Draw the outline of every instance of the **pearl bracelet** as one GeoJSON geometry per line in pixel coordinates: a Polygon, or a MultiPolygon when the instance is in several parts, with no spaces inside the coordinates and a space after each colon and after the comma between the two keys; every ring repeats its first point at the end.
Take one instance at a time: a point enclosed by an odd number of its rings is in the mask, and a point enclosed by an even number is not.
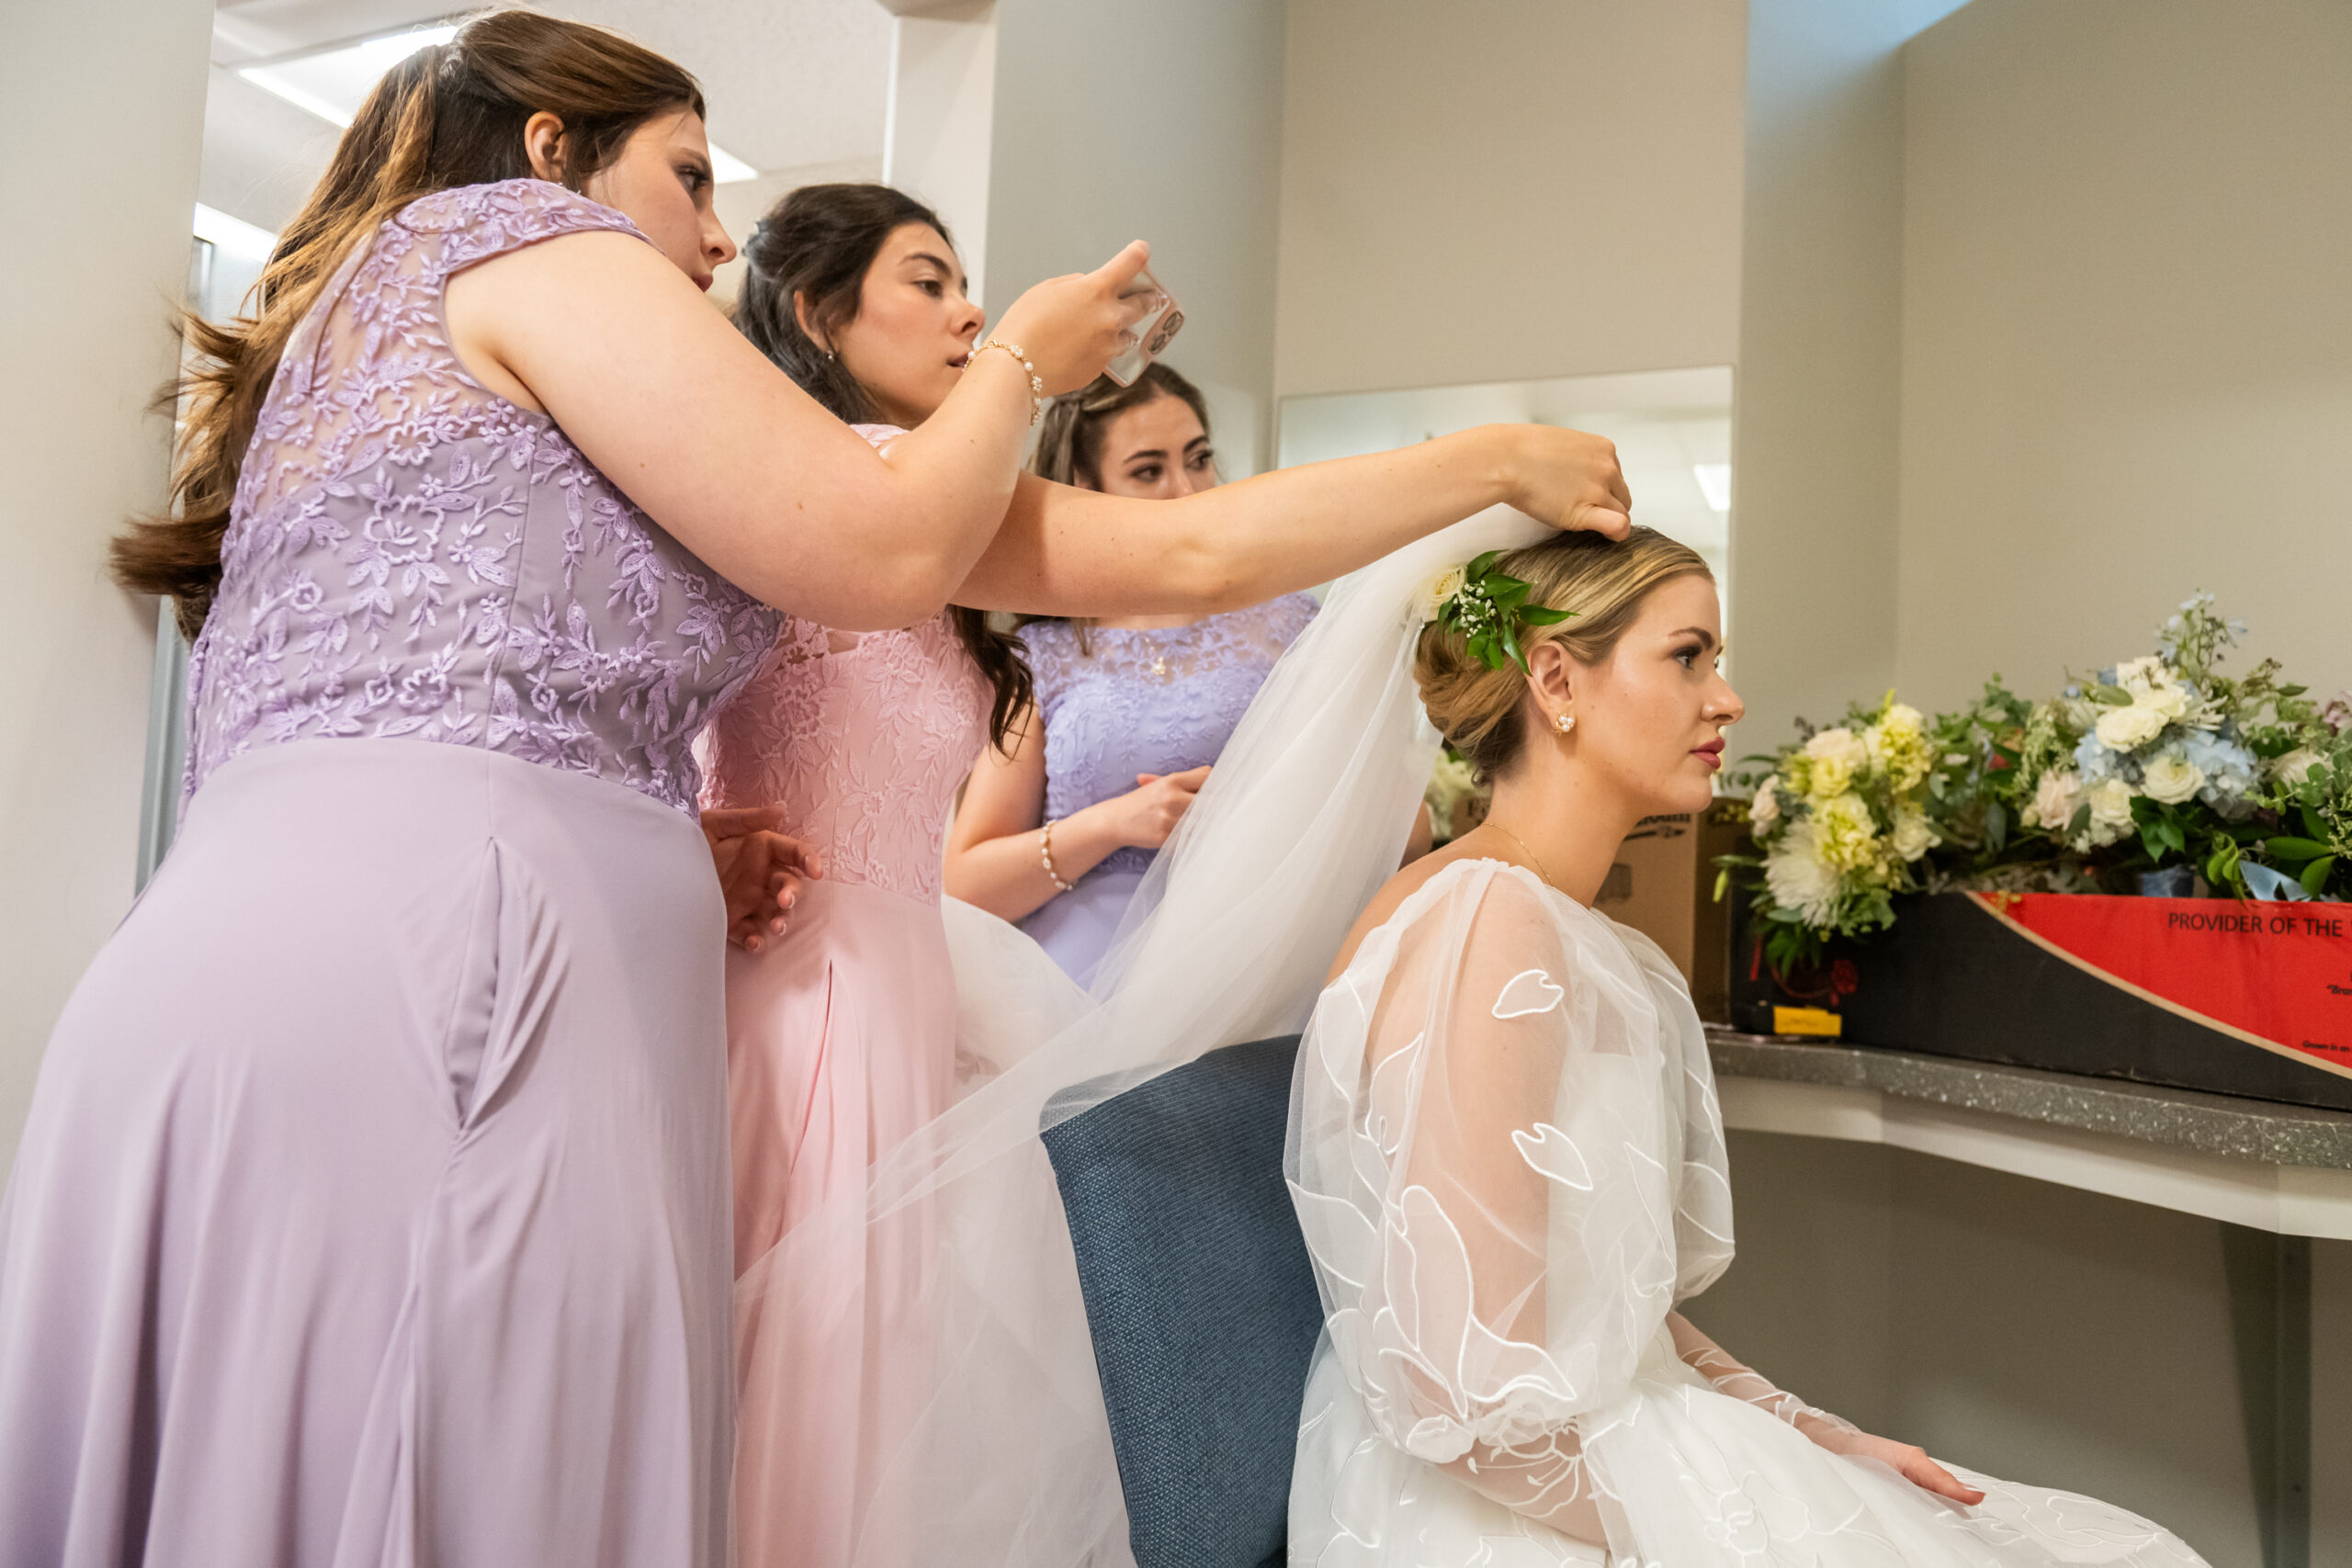
{"type": "Polygon", "coordinates": [[[1057,891],[1065,893],[1073,890],[1073,885],[1063,880],[1057,872],[1051,854],[1051,833],[1056,821],[1048,819],[1041,830],[1041,863],[1046,874],[1057,891]]]}
{"type": "Polygon", "coordinates": [[[990,349],[1001,349],[1012,355],[1029,377],[1032,401],[1031,426],[1036,425],[1041,416],[1044,398],[1044,383],[1034,365],[1019,346],[991,337],[972,351],[971,359],[990,349]]]}

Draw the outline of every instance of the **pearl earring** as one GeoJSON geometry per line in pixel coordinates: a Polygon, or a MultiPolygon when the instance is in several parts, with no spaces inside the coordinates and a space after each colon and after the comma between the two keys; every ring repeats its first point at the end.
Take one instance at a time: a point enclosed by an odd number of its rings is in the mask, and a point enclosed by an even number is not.
{"type": "Polygon", "coordinates": [[[1566,713],[1556,715],[1554,723],[1558,733],[1565,736],[1574,729],[1576,723],[1575,716],[1566,713]]]}

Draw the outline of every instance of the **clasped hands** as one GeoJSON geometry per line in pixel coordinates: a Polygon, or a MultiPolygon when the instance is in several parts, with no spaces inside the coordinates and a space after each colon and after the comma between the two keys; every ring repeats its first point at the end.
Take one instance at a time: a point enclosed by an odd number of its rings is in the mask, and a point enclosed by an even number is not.
{"type": "Polygon", "coordinates": [[[781,831],[785,818],[783,806],[707,809],[701,815],[701,827],[710,849],[726,908],[729,944],[755,953],[784,932],[803,883],[823,875],[820,858],[803,841],[781,831]]]}

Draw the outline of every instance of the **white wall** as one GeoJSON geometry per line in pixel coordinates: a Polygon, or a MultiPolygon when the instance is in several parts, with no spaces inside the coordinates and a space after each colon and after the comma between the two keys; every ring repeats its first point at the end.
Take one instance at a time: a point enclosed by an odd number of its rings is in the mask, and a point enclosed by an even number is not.
{"type": "Polygon", "coordinates": [[[1791,737],[1792,718],[1828,722],[1852,699],[1873,696],[1894,682],[1897,638],[1899,395],[1901,379],[1904,104],[1901,45],[1960,0],[1751,0],[1747,40],[1745,185],[1734,473],[1731,675],[1750,707],[1738,739],[1742,750],[1767,750],[1791,737]]]}
{"type": "Polygon", "coordinates": [[[988,179],[987,305],[993,315],[1040,278],[1096,266],[1135,237],[1153,242],[1153,272],[1183,304],[1188,322],[1165,356],[1208,394],[1222,463],[1229,478],[1255,470],[1266,451],[1273,375],[1273,292],[1283,48],[1282,8],[1261,0],[1196,0],[1178,9],[1148,0],[996,0],[994,112],[988,179]]]}
{"type": "Polygon", "coordinates": [[[1978,0],[1915,40],[1908,51],[1898,676],[1915,703],[1951,705],[1995,670],[2027,690],[2048,691],[2061,675],[2149,650],[2151,628],[2190,590],[2206,586],[2253,626],[2252,655],[2273,654],[2324,693],[2352,682],[2352,8],[2337,0],[1978,0]]]}
{"type": "Polygon", "coordinates": [[[15,217],[10,242],[0,254],[0,464],[11,479],[0,495],[0,534],[8,543],[12,605],[0,623],[0,1162],[11,1160],[40,1055],[59,1007],[131,898],[154,609],[115,590],[105,574],[105,546],[129,513],[156,507],[164,497],[168,425],[145,407],[175,365],[167,310],[186,291],[204,110],[209,5],[174,0],[75,0],[74,4],[0,6],[0,59],[8,62],[8,89],[0,95],[0,142],[17,151],[0,165],[0,208],[15,217]]]}
{"type": "Polygon", "coordinates": [[[1275,380],[1281,394],[1340,392],[1727,364],[1737,351],[1745,0],[1290,0],[1275,380]]]}
{"type": "MultiPolygon", "coordinates": [[[[2261,1564],[2260,1530],[2218,1223],[1908,1152],[1764,1134],[1733,1133],[1731,1152],[1740,1254],[1724,1280],[1688,1308],[1694,1321],[1782,1386],[1862,1426],[1925,1447],[1938,1457],[2010,1480],[2087,1494],[2140,1512],[2170,1528],[2217,1565],[2261,1564]]],[[[2315,1379],[2313,1564],[2352,1564],[2343,1475],[2348,1406],[2344,1351],[2322,1343],[2315,1379]]],[[[2352,1248],[2323,1243],[2313,1337],[2342,1334],[2352,1248]]]]}

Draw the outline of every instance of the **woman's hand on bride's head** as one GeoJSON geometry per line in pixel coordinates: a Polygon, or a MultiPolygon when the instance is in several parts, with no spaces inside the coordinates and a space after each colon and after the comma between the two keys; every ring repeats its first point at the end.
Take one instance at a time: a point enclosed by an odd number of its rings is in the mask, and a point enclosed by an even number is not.
{"type": "Polygon", "coordinates": [[[1973,1506],[1983,1502],[1986,1494],[1966,1484],[1917,1447],[1866,1433],[1841,1424],[1824,1424],[1817,1429],[1807,1430],[1815,1443],[1830,1451],[1849,1457],[1878,1461],[1919,1487],[1960,1504],[1973,1506]]]}
{"type": "Polygon", "coordinates": [[[1129,343],[1132,327],[1143,317],[1149,297],[1124,297],[1149,259],[1149,245],[1138,239],[1092,272],[1049,278],[1031,288],[1008,308],[989,337],[1022,349],[1049,397],[1074,390],[1090,384],[1129,343]]]}
{"type": "Polygon", "coordinates": [[[1528,425],[1512,427],[1514,455],[1508,484],[1510,505],[1543,523],[1564,531],[1595,531],[1616,540],[1625,537],[1630,528],[1631,498],[1613,442],[1603,437],[1565,428],[1528,425]]]}

